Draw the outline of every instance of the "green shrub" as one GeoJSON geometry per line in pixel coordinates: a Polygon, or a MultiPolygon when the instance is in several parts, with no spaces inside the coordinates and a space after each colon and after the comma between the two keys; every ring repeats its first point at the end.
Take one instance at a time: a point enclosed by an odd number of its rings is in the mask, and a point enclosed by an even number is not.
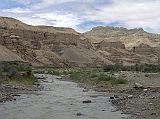
{"type": "Polygon", "coordinates": [[[102,74],[101,73],[98,77],[98,80],[101,81],[109,81],[115,79],[114,77],[102,74]]]}
{"type": "Polygon", "coordinates": [[[160,72],[160,65],[145,64],[138,64],[131,66],[125,66],[117,64],[115,65],[108,65],[104,66],[103,70],[106,72],[111,71],[134,71],[147,72],[150,73],[148,72],[153,73],[160,72]]]}
{"type": "Polygon", "coordinates": [[[90,74],[89,78],[94,78],[98,77],[98,76],[95,72],[94,74],[90,74]]]}
{"type": "Polygon", "coordinates": [[[112,86],[113,85],[122,84],[127,84],[129,82],[127,80],[123,79],[114,79],[112,80],[111,81],[112,86]]]}
{"type": "Polygon", "coordinates": [[[9,78],[13,77],[17,75],[18,71],[16,67],[10,67],[8,70],[8,76],[9,78]]]}
{"type": "Polygon", "coordinates": [[[23,77],[25,78],[13,77],[15,78],[8,79],[9,83],[15,84],[26,85],[34,85],[38,82],[36,78],[32,77],[23,77]]]}
{"type": "Polygon", "coordinates": [[[57,75],[57,76],[61,75],[61,72],[59,70],[53,69],[48,69],[44,70],[45,69],[41,70],[37,70],[33,71],[33,73],[42,74],[46,74],[57,75]]]}
{"type": "Polygon", "coordinates": [[[59,76],[61,73],[57,70],[50,70],[49,69],[48,74],[56,75],[59,76]]]}
{"type": "Polygon", "coordinates": [[[78,72],[73,72],[70,74],[70,78],[73,80],[80,80],[82,76],[82,73],[78,72]]]}
{"type": "Polygon", "coordinates": [[[0,62],[0,67],[1,71],[0,69],[0,74],[2,77],[2,74],[7,74],[4,76],[8,76],[10,78],[15,76],[20,72],[26,72],[28,75],[29,77],[29,73],[31,76],[32,69],[31,65],[27,63],[23,62],[9,61],[2,61],[4,62],[0,62]]]}

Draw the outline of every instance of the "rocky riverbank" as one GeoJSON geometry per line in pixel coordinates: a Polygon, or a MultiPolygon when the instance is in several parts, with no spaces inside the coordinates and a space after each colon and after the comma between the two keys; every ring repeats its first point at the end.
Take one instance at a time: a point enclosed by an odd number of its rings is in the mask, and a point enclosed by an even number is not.
{"type": "Polygon", "coordinates": [[[80,83],[80,87],[81,86],[87,89],[90,88],[94,89],[99,92],[106,92],[111,94],[110,100],[112,103],[112,105],[116,107],[116,110],[114,111],[122,111],[122,114],[126,114],[129,115],[128,119],[160,119],[160,84],[159,80],[160,74],[158,73],[151,73],[133,72],[115,72],[113,76],[122,77],[128,81],[128,84],[117,85],[112,87],[106,87],[102,85],[101,86],[95,85],[91,85],[86,83],[80,83]]]}
{"type": "Polygon", "coordinates": [[[33,91],[35,91],[39,89],[38,86],[34,85],[29,85],[31,86],[27,85],[29,86],[20,85],[16,85],[4,84],[0,84],[0,103],[2,103],[8,101],[16,100],[16,97],[19,96],[21,95],[19,94],[30,93],[33,91]]]}
{"type": "Polygon", "coordinates": [[[38,83],[37,79],[33,76],[32,71],[32,67],[30,63],[22,61],[1,61],[0,64],[0,102],[4,102],[17,99],[15,97],[15,96],[19,96],[20,93],[27,93],[25,92],[30,91],[37,90],[37,88],[36,84],[38,83]]]}
{"type": "Polygon", "coordinates": [[[129,115],[128,119],[160,119],[160,84],[159,80],[160,74],[158,73],[151,73],[133,72],[116,72],[115,76],[116,75],[120,76],[126,79],[129,83],[127,85],[123,85],[107,90],[110,92],[114,93],[112,97],[111,95],[111,101],[114,106],[119,110],[123,112],[123,114],[125,114],[129,115]]]}
{"type": "Polygon", "coordinates": [[[111,102],[112,102],[113,105],[117,107],[117,110],[121,110],[124,114],[126,114],[130,115],[129,119],[159,119],[160,117],[160,88],[147,88],[143,89],[132,89],[119,91],[117,94],[118,94],[117,98],[112,98],[111,102]]]}

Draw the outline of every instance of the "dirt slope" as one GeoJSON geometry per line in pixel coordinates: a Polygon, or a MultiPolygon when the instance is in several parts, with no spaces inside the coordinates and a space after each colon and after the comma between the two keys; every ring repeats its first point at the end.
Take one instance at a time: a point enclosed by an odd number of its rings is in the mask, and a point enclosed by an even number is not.
{"type": "Polygon", "coordinates": [[[8,49],[5,47],[1,45],[0,46],[0,61],[23,61],[18,55],[12,52],[8,49]]]}

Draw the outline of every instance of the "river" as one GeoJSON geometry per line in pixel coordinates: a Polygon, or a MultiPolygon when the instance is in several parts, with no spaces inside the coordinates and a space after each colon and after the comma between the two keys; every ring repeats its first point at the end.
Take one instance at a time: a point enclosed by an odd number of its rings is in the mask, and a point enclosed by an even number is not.
{"type": "Polygon", "coordinates": [[[64,81],[56,79],[56,76],[49,75],[45,75],[47,81],[43,82],[41,82],[41,84],[44,88],[43,90],[29,94],[21,94],[21,96],[16,98],[18,99],[17,100],[0,104],[0,119],[121,119],[125,117],[125,115],[121,115],[121,112],[118,112],[112,111],[116,109],[114,109],[109,101],[109,98],[107,94],[103,92],[103,93],[92,91],[94,90],[90,90],[87,92],[83,92],[84,89],[79,87],[76,83],[67,81],[64,81]],[[85,100],[90,100],[93,102],[91,103],[81,103],[85,100]],[[77,113],[81,114],[78,117],[77,113]]]}

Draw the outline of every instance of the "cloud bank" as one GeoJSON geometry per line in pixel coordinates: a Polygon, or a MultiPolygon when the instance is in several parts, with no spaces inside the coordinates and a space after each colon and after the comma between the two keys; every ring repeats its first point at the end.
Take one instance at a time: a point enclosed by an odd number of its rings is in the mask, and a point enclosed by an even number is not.
{"type": "Polygon", "coordinates": [[[0,15],[3,16],[13,17],[31,25],[46,25],[64,27],[71,27],[81,32],[84,32],[91,29],[92,27],[101,25],[106,26],[114,26],[130,28],[137,28],[141,27],[145,29],[147,31],[155,33],[160,33],[160,6],[160,1],[158,0],[122,0],[66,0],[3,0],[0,4],[0,15]]]}

